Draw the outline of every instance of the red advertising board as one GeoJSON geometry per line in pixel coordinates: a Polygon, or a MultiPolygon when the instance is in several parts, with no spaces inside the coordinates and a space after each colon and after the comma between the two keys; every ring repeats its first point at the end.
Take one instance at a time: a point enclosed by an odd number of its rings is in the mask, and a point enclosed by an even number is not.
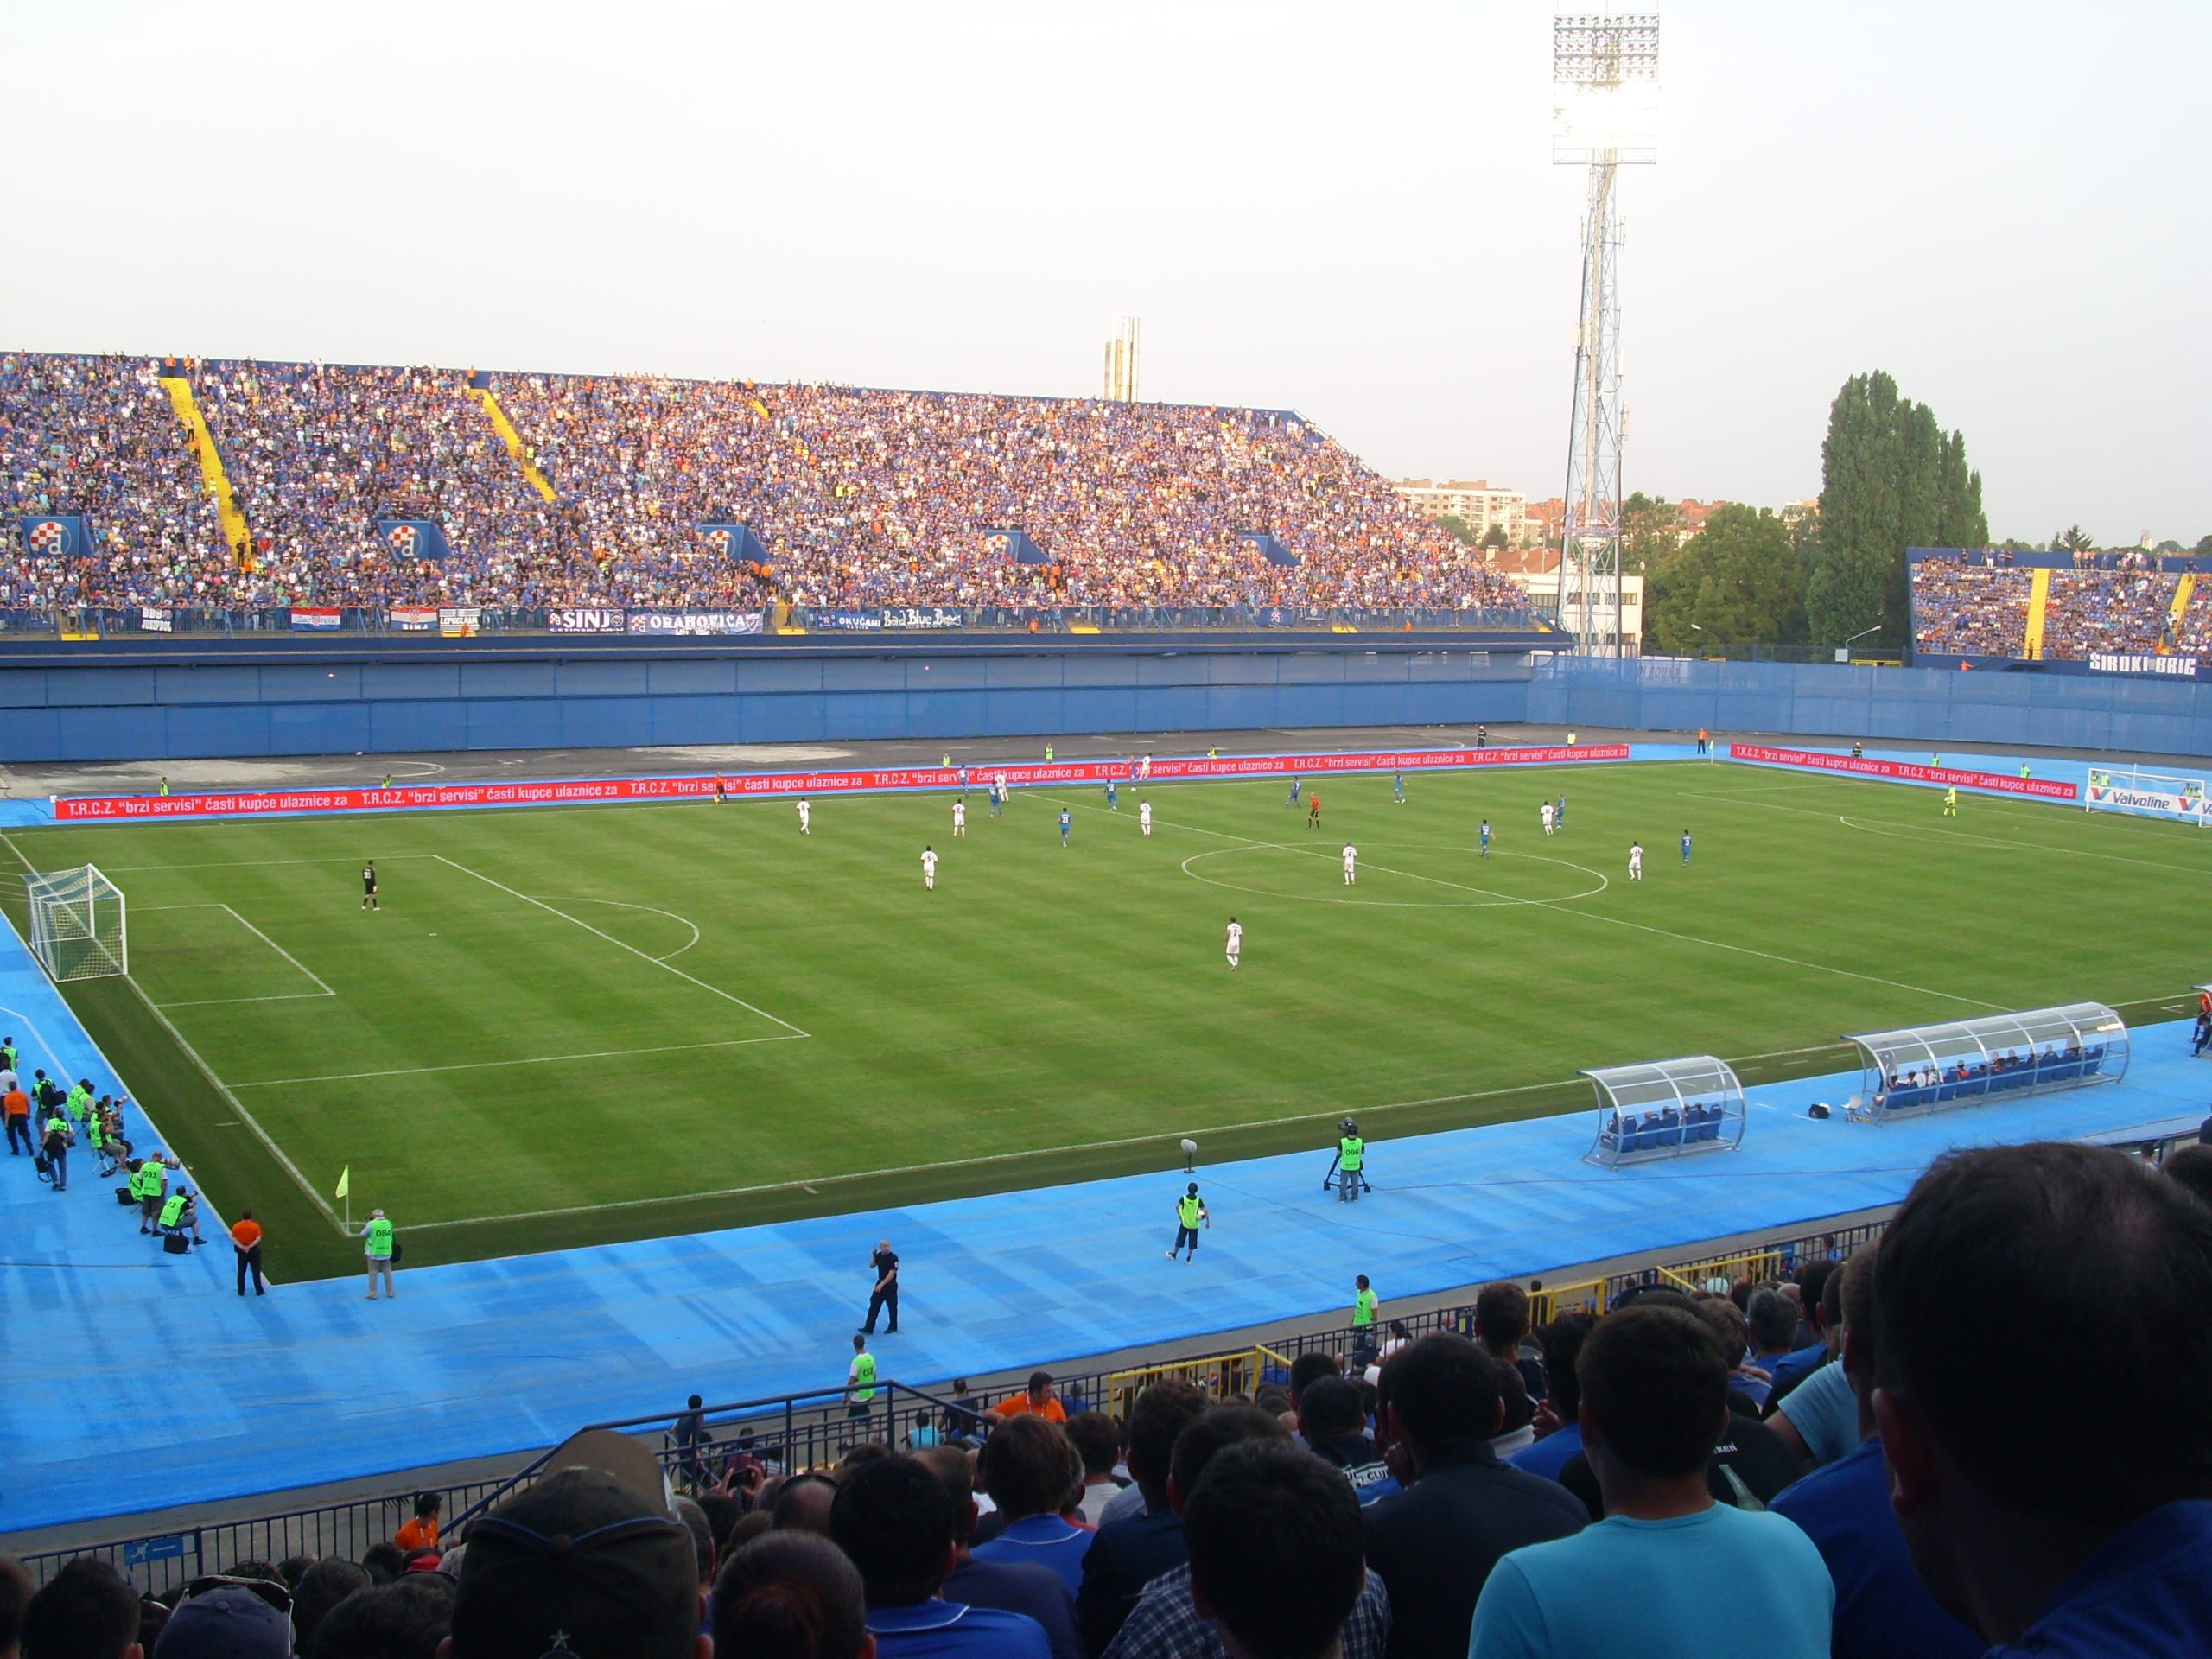
{"type": "MultiPolygon", "coordinates": [[[[393,786],[390,788],[270,791],[214,794],[65,798],[54,802],[55,817],[61,822],[221,817],[257,815],[664,801],[711,796],[717,779],[709,775],[393,786]]],[[[1366,772],[1622,761],[1630,757],[1627,744],[1154,760],[1147,775],[1152,781],[1325,775],[1366,772]]],[[[728,794],[740,798],[952,787],[959,782],[959,768],[922,768],[725,774],[722,781],[728,794]]],[[[1130,781],[1131,758],[969,767],[969,785],[978,791],[1001,775],[1012,785],[1101,785],[1109,779],[1130,781]]]]}
{"type": "Polygon", "coordinates": [[[2074,802],[2080,799],[2080,787],[2076,784],[2055,780],[2029,779],[1968,769],[1932,766],[1827,752],[1779,748],[1735,741],[1729,746],[1732,759],[1752,763],[1819,770],[1862,777],[1965,787],[2050,800],[2074,802]]]}

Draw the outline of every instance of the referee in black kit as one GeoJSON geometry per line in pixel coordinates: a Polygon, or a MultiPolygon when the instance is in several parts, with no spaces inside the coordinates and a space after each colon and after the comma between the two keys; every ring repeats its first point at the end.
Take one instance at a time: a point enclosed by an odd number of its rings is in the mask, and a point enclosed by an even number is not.
{"type": "Polygon", "coordinates": [[[899,1328],[898,1257],[887,1240],[880,1242],[871,1258],[871,1267],[875,1277],[864,1325],[859,1328],[861,1334],[874,1334],[879,1312],[887,1310],[889,1320],[885,1334],[897,1334],[899,1328]]]}

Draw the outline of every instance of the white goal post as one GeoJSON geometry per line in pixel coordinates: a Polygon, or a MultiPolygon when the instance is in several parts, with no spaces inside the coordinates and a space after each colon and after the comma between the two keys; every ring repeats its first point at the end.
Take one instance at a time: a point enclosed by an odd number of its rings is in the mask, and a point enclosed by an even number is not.
{"type": "Polygon", "coordinates": [[[2177,819],[2204,828],[2212,826],[2212,817],[2207,814],[2207,781],[2203,777],[2153,772],[2133,767],[2089,768],[2083,798],[2085,809],[2177,819]]]}
{"type": "Polygon", "coordinates": [[[32,951],[51,978],[57,982],[128,974],[126,916],[124,893],[89,862],[79,868],[25,875],[32,951]]]}

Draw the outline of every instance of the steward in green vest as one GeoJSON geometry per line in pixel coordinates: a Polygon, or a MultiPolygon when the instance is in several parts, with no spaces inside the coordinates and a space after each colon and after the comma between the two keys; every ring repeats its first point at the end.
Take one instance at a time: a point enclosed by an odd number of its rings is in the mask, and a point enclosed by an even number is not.
{"type": "Polygon", "coordinates": [[[1187,1246],[1189,1254],[1185,1260],[1194,1260],[1201,1225],[1211,1226],[1210,1216],[1203,1201],[1199,1197],[1197,1183],[1188,1184],[1186,1192],[1176,1201],[1178,1229],[1174,1247],[1166,1253],[1172,1261],[1187,1246]]]}
{"type": "Polygon", "coordinates": [[[65,1099],[65,1109],[71,1120],[79,1122],[86,1121],[92,1102],[92,1091],[87,1082],[81,1081],[68,1090],[65,1099]]]}
{"type": "Polygon", "coordinates": [[[854,1356],[849,1370],[848,1395],[849,1414],[864,1417],[877,1392],[878,1369],[875,1357],[866,1351],[866,1338],[856,1333],[853,1338],[854,1356]]]}
{"type": "Polygon", "coordinates": [[[181,1220],[188,1201],[188,1192],[181,1188],[176,1192],[171,1192],[163,1203],[159,1214],[159,1224],[165,1230],[175,1229],[181,1220]]]}
{"type": "MultiPolygon", "coordinates": [[[[1332,1175],[1335,1177],[1340,1202],[1356,1202],[1363,1190],[1369,1190],[1363,1174],[1364,1141],[1359,1134],[1355,1120],[1348,1117],[1341,1121],[1339,1142],[1332,1166],[1332,1175]]],[[[1330,1184],[1330,1178],[1325,1178],[1325,1190],[1330,1184]]]]}
{"type": "Polygon", "coordinates": [[[387,1260],[391,1256],[395,1229],[390,1221],[379,1215],[370,1221],[365,1231],[365,1252],[368,1255],[387,1260]]]}
{"type": "Polygon", "coordinates": [[[1371,1328],[1376,1321],[1379,1300],[1372,1289],[1368,1275],[1360,1274],[1356,1277],[1357,1292],[1351,1321],[1354,1329],[1371,1328]]]}

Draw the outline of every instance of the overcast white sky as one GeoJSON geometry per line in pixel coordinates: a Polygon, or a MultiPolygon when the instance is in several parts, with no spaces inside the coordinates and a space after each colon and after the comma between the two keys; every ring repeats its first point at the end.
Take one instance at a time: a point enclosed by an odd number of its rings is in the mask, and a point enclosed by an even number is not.
{"type": "MultiPolygon", "coordinates": [[[[1475,476],[1550,496],[1564,475],[1583,177],[1548,164],[1550,5],[1515,1],[1116,0],[1112,5],[538,0],[539,3],[21,0],[0,9],[5,200],[0,346],[722,376],[1092,395],[1114,319],[1143,318],[1147,397],[1297,407],[1388,473],[1475,476]]],[[[2105,542],[2212,533],[2212,245],[2202,88],[2212,32],[2206,0],[1993,3],[1954,0],[1688,0],[1662,8],[1667,115],[1662,162],[1625,179],[1629,488],[1771,503],[1815,493],[1827,403],[1847,375],[1880,366],[1967,437],[1996,533],[2041,537],[2076,519],[2105,542]]]]}

